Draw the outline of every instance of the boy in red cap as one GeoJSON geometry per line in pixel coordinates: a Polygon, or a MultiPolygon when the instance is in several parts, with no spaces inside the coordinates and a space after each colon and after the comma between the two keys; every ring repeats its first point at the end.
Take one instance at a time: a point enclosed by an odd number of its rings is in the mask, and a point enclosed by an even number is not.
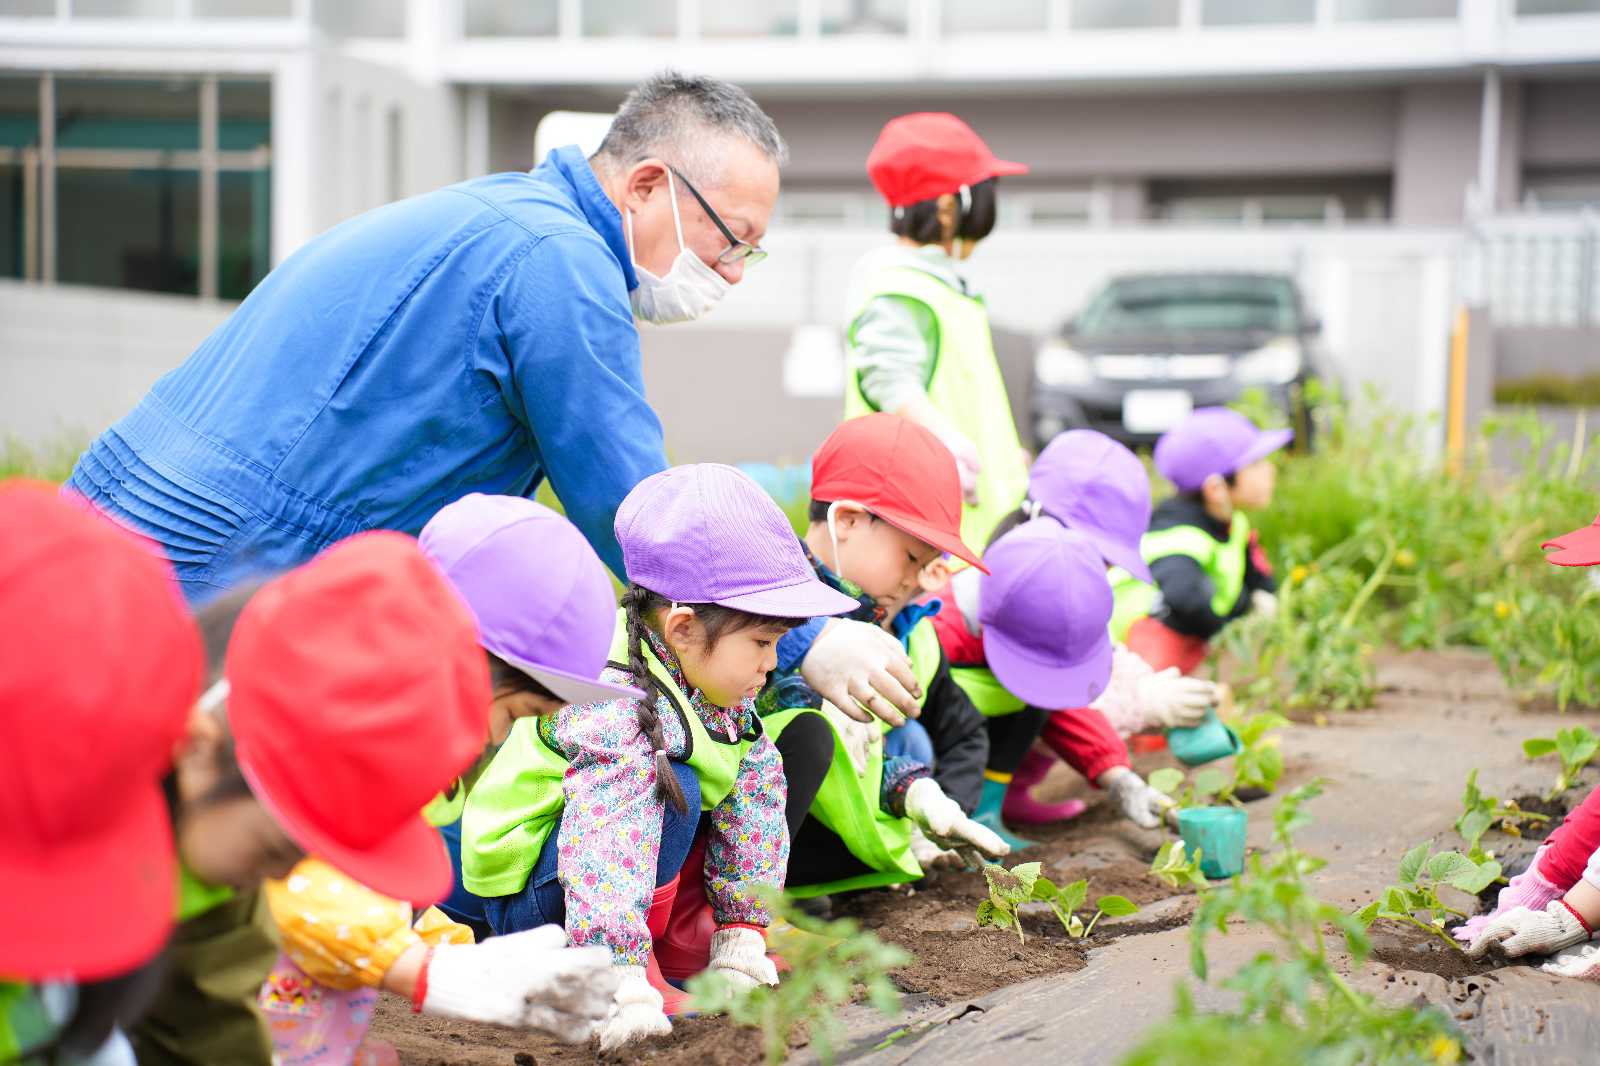
{"type": "Polygon", "coordinates": [[[11,481],[0,485],[0,527],[7,531],[0,554],[0,747],[7,755],[0,781],[0,1062],[63,1061],[132,1062],[132,1051],[116,1027],[132,1025],[159,983],[159,958],[173,925],[176,865],[171,825],[161,786],[201,681],[201,645],[166,560],[80,502],[42,483],[11,481]]]}
{"type": "Polygon", "coordinates": [[[849,285],[847,418],[877,411],[899,414],[931,430],[956,458],[965,504],[961,530],[968,544],[984,545],[995,526],[1024,496],[1028,464],[1015,427],[1006,389],[995,356],[986,306],[959,273],[958,266],[993,229],[997,215],[997,178],[1027,173],[1027,166],[998,158],[965,122],[949,113],[915,113],[896,117],[884,127],[866,162],[869,176],[892,210],[890,228],[897,242],[869,253],[857,266],[849,285]]]}
{"type": "MultiPolygon", "coordinates": [[[[1600,921],[1600,791],[1597,787],[1565,819],[1538,850],[1528,869],[1517,876],[1498,894],[1496,910],[1485,916],[1473,917],[1453,931],[1458,939],[1469,941],[1468,954],[1479,957],[1492,950],[1503,956],[1555,955],[1540,967],[1549,974],[1600,982],[1600,945],[1589,942],[1600,921]]],[[[1584,567],[1600,565],[1600,519],[1594,523],[1544,543],[1547,561],[1556,565],[1584,567]]]]}
{"type": "Polygon", "coordinates": [[[966,816],[977,804],[988,746],[984,720],[951,677],[929,617],[938,606],[911,602],[921,593],[922,571],[946,552],[981,568],[977,555],[961,539],[959,475],[952,455],[931,432],[909,420],[881,413],[844,422],[822,445],[813,457],[811,521],[802,543],[820,579],[859,603],[851,618],[881,625],[904,643],[921,687],[921,716],[887,735],[889,726],[860,707],[836,708],[817,697],[798,675],[776,677],[761,699],[767,729],[780,735],[820,709],[832,730],[834,751],[807,818],[794,835],[786,888],[802,897],[915,879],[951,847],[971,848],[995,858],[1008,850],[994,833],[966,816]]]}

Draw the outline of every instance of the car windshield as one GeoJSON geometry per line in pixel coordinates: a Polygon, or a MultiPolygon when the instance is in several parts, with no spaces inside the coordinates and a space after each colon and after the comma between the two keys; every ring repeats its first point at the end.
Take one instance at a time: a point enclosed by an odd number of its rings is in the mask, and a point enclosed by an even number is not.
{"type": "Polygon", "coordinates": [[[1160,334],[1211,332],[1293,332],[1297,327],[1293,288],[1286,279],[1265,277],[1188,276],[1116,279],[1106,286],[1078,318],[1077,332],[1092,335],[1160,334]]]}

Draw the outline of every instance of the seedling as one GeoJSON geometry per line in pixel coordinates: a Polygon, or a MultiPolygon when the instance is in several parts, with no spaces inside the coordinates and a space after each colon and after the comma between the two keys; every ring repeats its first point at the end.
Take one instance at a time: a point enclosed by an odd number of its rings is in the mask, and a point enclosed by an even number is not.
{"type": "Polygon", "coordinates": [[[1213,800],[1217,802],[1235,802],[1233,796],[1234,784],[1224,772],[1213,768],[1204,768],[1195,772],[1187,787],[1180,794],[1179,789],[1183,787],[1185,779],[1183,771],[1169,767],[1163,767],[1152,772],[1146,781],[1151,787],[1164,794],[1175,798],[1178,807],[1185,808],[1210,805],[1213,800]]]}
{"type": "Polygon", "coordinates": [[[1388,886],[1381,896],[1356,912],[1355,917],[1365,928],[1380,918],[1408,923],[1437,936],[1454,947],[1461,946],[1444,930],[1449,917],[1466,917],[1463,913],[1442,902],[1437,893],[1439,886],[1447,884],[1465,892],[1476,894],[1493,882],[1500,874],[1499,863],[1481,864],[1453,850],[1430,855],[1430,845],[1425,842],[1410,850],[1403,858],[1399,867],[1399,884],[1388,886]]]}
{"type": "Polygon", "coordinates": [[[1233,758],[1234,777],[1228,789],[1230,795],[1246,788],[1258,788],[1269,793],[1274,791],[1284,769],[1283,756],[1273,732],[1289,724],[1288,719],[1274,712],[1258,712],[1239,721],[1234,728],[1243,747],[1233,758]]]}
{"type": "Polygon", "coordinates": [[[1483,834],[1497,823],[1501,831],[1514,836],[1520,836],[1522,822],[1545,822],[1549,816],[1521,810],[1514,800],[1502,801],[1497,797],[1483,793],[1477,784],[1478,769],[1474,769],[1468,776],[1463,796],[1463,812],[1458,818],[1455,828],[1468,845],[1467,857],[1480,865],[1493,864],[1497,880],[1501,871],[1491,854],[1483,850],[1480,843],[1483,834]]]}
{"type": "Polygon", "coordinates": [[[1182,839],[1166,841],[1158,852],[1150,868],[1151,874],[1173,888],[1191,887],[1201,889],[1208,887],[1209,882],[1200,869],[1202,851],[1196,850],[1192,856],[1186,856],[1186,844],[1182,839]]]}
{"type": "Polygon", "coordinates": [[[1048,904],[1070,938],[1079,939],[1089,936],[1100,919],[1106,916],[1123,916],[1137,913],[1138,907],[1121,895],[1108,895],[1097,898],[1094,915],[1086,922],[1077,912],[1087,901],[1088,883],[1085,878],[1060,887],[1041,874],[1042,863],[1034,862],[1019,865],[1008,870],[992,863],[983,867],[990,897],[977,905],[976,917],[979,925],[1013,930],[1024,945],[1025,937],[1020,918],[1022,904],[1036,901],[1048,904]]]}
{"type": "Polygon", "coordinates": [[[1553,789],[1546,795],[1546,799],[1553,799],[1574,785],[1580,772],[1600,753],[1600,736],[1582,726],[1558,730],[1554,737],[1539,737],[1524,741],[1522,749],[1530,760],[1554,753],[1560,758],[1562,769],[1553,789]]]}
{"type": "Polygon", "coordinates": [[[900,1012],[900,997],[888,974],[912,961],[912,956],[847,919],[824,922],[791,910],[778,898],[771,901],[775,914],[780,914],[801,933],[785,942],[783,951],[790,968],[777,987],[760,986],[750,989],[734,986],[726,978],[709,971],[692,977],[687,985],[696,1011],[725,1014],[737,1024],[761,1029],[765,1063],[774,1066],[784,1061],[791,1033],[803,1023],[808,1026],[813,1049],[822,1063],[834,1063],[833,1050],[844,1032],[837,1018],[838,1008],[854,1000],[858,986],[877,1010],[890,1017],[900,1012]]]}

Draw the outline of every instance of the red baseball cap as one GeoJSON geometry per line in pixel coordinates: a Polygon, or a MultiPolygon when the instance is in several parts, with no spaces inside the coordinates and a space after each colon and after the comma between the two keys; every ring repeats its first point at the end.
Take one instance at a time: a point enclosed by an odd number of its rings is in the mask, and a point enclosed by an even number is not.
{"type": "Polygon", "coordinates": [[[487,663],[470,610],[412,538],[397,532],[370,532],[351,537],[263,587],[243,609],[232,635],[225,665],[230,689],[227,714],[239,764],[254,793],[298,845],[376,891],[421,905],[436,902],[451,891],[452,870],[441,839],[419,814],[423,807],[481,754],[486,743],[491,695],[487,663]]]}
{"type": "Polygon", "coordinates": [[[204,651],[167,559],[78,499],[40,482],[10,480],[0,487],[0,685],[0,750],[5,753],[0,795],[0,976],[27,981],[61,978],[91,981],[126,972],[154,956],[167,940],[176,910],[176,863],[169,811],[161,787],[202,682],[204,651]]]}
{"type": "Polygon", "coordinates": [[[876,413],[844,421],[823,443],[813,457],[811,496],[815,501],[851,501],[904,532],[987,572],[978,554],[961,540],[962,499],[959,475],[953,454],[929,430],[904,418],[886,413],[876,413]]]}
{"type": "Polygon", "coordinates": [[[1029,166],[997,158],[970,126],[953,114],[938,112],[919,112],[896,117],[886,124],[866,160],[869,178],[892,207],[903,207],[951,193],[994,177],[1026,174],[1029,166]]]}
{"type": "Polygon", "coordinates": [[[1559,549],[1546,555],[1547,561],[1561,566],[1590,566],[1600,564],[1600,516],[1593,523],[1546,542],[1541,547],[1559,549]]]}

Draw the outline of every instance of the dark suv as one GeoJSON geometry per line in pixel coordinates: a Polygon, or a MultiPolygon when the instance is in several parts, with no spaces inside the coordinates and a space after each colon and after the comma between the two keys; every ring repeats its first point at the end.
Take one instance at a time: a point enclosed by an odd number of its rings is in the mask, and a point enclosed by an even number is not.
{"type": "Polygon", "coordinates": [[[1321,325],[1306,309],[1298,287],[1289,275],[1216,272],[1122,275],[1108,281],[1081,313],[1036,349],[1030,418],[1036,444],[1041,447],[1064,429],[1094,428],[1130,444],[1151,442],[1195,407],[1227,404],[1251,387],[1262,389],[1288,412],[1290,425],[1303,432],[1310,423],[1303,406],[1305,382],[1323,376],[1322,357],[1315,342],[1321,325]]]}

